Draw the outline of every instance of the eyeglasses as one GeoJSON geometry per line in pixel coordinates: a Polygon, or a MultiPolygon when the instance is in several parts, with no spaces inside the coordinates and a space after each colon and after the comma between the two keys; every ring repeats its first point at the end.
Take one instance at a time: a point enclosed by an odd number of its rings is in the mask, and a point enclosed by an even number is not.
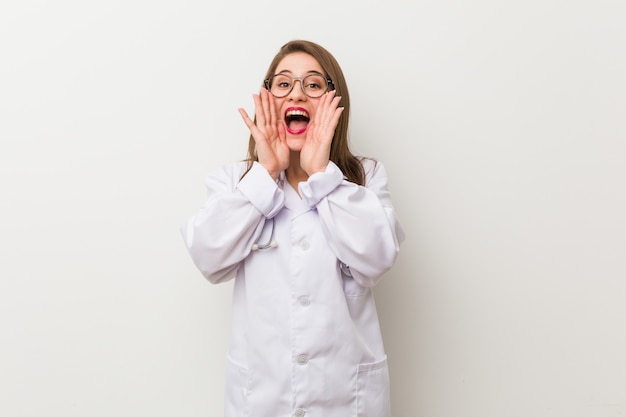
{"type": "Polygon", "coordinates": [[[286,97],[291,92],[296,81],[300,81],[301,88],[305,95],[312,98],[316,98],[320,97],[327,92],[334,89],[333,81],[320,74],[312,74],[302,78],[296,78],[288,76],[284,74],[275,74],[268,79],[264,80],[265,87],[271,94],[278,98],[286,97]]]}

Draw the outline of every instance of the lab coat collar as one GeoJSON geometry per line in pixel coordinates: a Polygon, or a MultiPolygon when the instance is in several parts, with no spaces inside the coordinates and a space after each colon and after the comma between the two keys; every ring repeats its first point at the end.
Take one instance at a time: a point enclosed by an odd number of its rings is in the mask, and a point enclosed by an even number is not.
{"type": "Polygon", "coordinates": [[[289,183],[286,179],[284,170],[280,175],[278,183],[278,186],[282,188],[284,193],[285,199],[285,207],[292,212],[292,218],[300,215],[311,210],[311,208],[307,206],[294,189],[289,183]]]}

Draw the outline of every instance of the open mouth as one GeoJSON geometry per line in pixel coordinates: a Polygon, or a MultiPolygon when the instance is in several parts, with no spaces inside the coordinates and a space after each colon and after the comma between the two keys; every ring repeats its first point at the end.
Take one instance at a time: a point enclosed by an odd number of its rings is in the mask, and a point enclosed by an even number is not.
{"type": "Polygon", "coordinates": [[[298,107],[291,107],[286,110],[284,119],[285,121],[286,129],[289,133],[293,135],[297,135],[303,133],[306,129],[310,120],[309,114],[304,108],[298,107]]]}

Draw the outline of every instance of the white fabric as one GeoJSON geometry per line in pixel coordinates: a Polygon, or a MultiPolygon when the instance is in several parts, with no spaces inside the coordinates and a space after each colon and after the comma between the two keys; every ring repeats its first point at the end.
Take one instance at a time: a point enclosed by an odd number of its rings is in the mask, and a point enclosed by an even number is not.
{"type": "Polygon", "coordinates": [[[363,159],[367,185],[363,187],[347,181],[337,166],[330,162],[325,172],[315,174],[299,185],[300,198],[282,175],[278,182],[273,181],[265,169],[258,163],[241,179],[246,166],[242,163],[229,165],[208,176],[206,182],[210,196],[202,208],[181,229],[185,242],[197,267],[210,282],[217,283],[235,278],[233,297],[232,334],[228,357],[225,417],[282,417],[295,416],[318,417],[389,417],[389,383],[387,363],[371,288],[394,264],[404,234],[392,208],[385,170],[380,162],[363,159]],[[272,224],[275,247],[263,250],[252,250],[253,244],[262,245],[270,240],[272,224]]]}

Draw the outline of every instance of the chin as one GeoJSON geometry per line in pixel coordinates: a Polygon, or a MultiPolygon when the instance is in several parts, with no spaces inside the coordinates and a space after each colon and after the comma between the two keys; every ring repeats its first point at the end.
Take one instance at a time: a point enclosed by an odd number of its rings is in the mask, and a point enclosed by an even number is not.
{"type": "Polygon", "coordinates": [[[296,136],[293,136],[288,134],[286,138],[286,141],[287,145],[291,151],[301,151],[305,141],[305,136],[304,134],[296,136]]]}

